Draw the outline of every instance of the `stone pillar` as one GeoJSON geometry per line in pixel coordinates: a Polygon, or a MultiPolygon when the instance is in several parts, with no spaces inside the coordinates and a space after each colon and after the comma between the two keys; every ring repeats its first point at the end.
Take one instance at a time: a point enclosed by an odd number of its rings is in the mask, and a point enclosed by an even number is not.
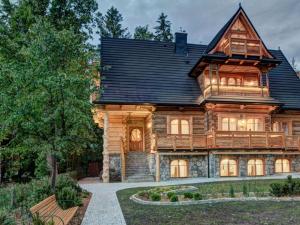
{"type": "Polygon", "coordinates": [[[108,139],[107,141],[108,135],[109,123],[108,112],[105,112],[104,115],[104,125],[103,142],[103,171],[102,178],[104,183],[108,183],[109,181],[109,156],[107,146],[108,148],[108,139]]]}

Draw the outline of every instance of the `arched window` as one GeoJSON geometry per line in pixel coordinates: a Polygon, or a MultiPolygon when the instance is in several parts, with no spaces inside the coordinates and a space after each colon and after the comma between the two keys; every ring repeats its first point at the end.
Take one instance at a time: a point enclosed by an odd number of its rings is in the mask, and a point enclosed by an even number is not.
{"type": "Polygon", "coordinates": [[[252,159],[248,160],[248,176],[263,176],[264,174],[264,167],[263,160],[261,159],[252,159]]]}
{"type": "Polygon", "coordinates": [[[276,159],[275,164],[275,173],[286,173],[290,172],[290,161],[287,159],[276,159]]]}
{"type": "Polygon", "coordinates": [[[171,120],[171,134],[179,134],[179,120],[178,119],[175,119],[171,120]]]}
{"type": "Polygon", "coordinates": [[[171,169],[171,177],[188,177],[188,164],[187,160],[184,160],[180,159],[178,160],[172,160],[170,165],[171,169]]]}
{"type": "Polygon", "coordinates": [[[173,134],[181,134],[186,135],[190,134],[190,121],[187,119],[172,119],[170,122],[170,133],[173,134]]]}
{"type": "Polygon", "coordinates": [[[223,86],[227,84],[226,79],[226,77],[222,77],[220,83],[222,84],[220,85],[224,85],[223,86]]]}
{"type": "Polygon", "coordinates": [[[189,134],[189,121],[184,119],[182,120],[181,121],[181,134],[189,134]]]}
{"type": "Polygon", "coordinates": [[[237,176],[237,161],[233,159],[222,159],[220,165],[220,176],[237,176]]]}
{"type": "Polygon", "coordinates": [[[236,79],[236,84],[237,86],[241,86],[241,79],[239,78],[236,79]]]}
{"type": "Polygon", "coordinates": [[[232,77],[228,79],[228,85],[233,86],[237,85],[236,84],[236,81],[234,77],[233,79],[232,77]]]}
{"type": "Polygon", "coordinates": [[[131,141],[138,142],[142,140],[142,134],[140,129],[136,128],[131,131],[131,135],[130,137],[131,141]]]}

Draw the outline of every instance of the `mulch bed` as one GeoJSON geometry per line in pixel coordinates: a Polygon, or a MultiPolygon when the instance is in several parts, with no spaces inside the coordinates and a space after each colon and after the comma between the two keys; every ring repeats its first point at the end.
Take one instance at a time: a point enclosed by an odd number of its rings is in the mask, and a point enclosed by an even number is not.
{"type": "Polygon", "coordinates": [[[70,225],[81,225],[83,219],[88,206],[91,198],[93,194],[89,193],[88,197],[84,198],[83,201],[83,205],[79,207],[75,215],[69,224],[70,225]]]}

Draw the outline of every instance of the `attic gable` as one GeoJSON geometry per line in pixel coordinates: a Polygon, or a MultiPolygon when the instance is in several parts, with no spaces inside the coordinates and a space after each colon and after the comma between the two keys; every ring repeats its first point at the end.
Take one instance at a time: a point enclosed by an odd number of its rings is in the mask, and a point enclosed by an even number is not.
{"type": "Polygon", "coordinates": [[[240,6],[236,13],[233,16],[218,33],[211,43],[209,45],[207,50],[207,54],[213,54],[217,52],[223,52],[227,55],[232,56],[233,54],[249,56],[258,56],[261,58],[274,58],[268,50],[248,17],[242,7],[240,6]]]}

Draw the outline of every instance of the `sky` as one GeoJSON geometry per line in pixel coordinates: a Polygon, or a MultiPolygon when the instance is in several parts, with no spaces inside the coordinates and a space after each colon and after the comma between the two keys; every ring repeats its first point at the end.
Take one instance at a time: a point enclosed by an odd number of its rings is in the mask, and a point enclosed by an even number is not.
{"type": "MultiPolygon", "coordinates": [[[[297,69],[300,70],[300,0],[97,0],[99,5],[99,10],[104,14],[112,6],[116,7],[124,17],[123,26],[128,28],[132,35],[136,26],[149,24],[150,29],[154,27],[159,14],[163,12],[167,15],[172,24],[172,32],[180,31],[180,27],[188,33],[188,42],[198,44],[208,44],[214,36],[236,11],[240,2],[264,42],[269,49],[278,49],[278,46],[283,51],[289,61],[294,57],[296,61],[297,69]]],[[[95,35],[93,43],[97,44],[98,39],[95,35]]]]}

